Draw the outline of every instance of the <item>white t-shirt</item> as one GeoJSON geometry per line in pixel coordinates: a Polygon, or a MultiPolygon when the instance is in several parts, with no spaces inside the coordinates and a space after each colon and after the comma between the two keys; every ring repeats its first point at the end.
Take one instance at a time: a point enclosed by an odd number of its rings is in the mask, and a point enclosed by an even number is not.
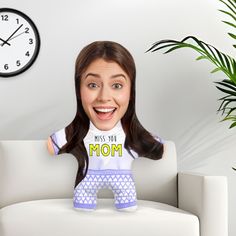
{"type": "MultiPolygon", "coordinates": [[[[90,120],[90,124],[88,132],[84,139],[84,143],[88,154],[89,160],[89,164],[88,169],[96,170],[115,169],[117,170],[122,169],[122,170],[126,169],[130,170],[133,160],[138,157],[137,153],[131,150],[132,156],[124,146],[126,136],[123,130],[122,125],[120,121],[117,123],[115,127],[108,131],[104,131],[97,129],[90,120]]],[[[63,129],[50,136],[53,140],[57,145],[60,149],[66,142],[65,129],[63,129]]],[[[59,150],[54,143],[53,146],[57,155],[59,150]]]]}

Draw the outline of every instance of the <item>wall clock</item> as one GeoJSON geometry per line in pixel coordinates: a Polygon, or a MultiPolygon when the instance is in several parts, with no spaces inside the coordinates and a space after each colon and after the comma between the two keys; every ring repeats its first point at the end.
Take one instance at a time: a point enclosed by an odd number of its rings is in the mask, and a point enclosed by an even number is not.
{"type": "Polygon", "coordinates": [[[17,75],[27,70],[33,64],[37,57],[39,52],[40,46],[40,39],[38,31],[35,25],[31,19],[26,15],[18,10],[7,8],[0,8],[0,77],[8,77],[17,75]]]}

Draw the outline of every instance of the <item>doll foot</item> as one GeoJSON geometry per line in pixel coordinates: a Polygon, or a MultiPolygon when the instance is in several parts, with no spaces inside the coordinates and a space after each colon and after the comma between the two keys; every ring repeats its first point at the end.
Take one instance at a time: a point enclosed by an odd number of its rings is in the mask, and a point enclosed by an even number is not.
{"type": "Polygon", "coordinates": [[[95,208],[73,208],[77,211],[86,212],[91,212],[95,211],[95,208]]]}
{"type": "Polygon", "coordinates": [[[132,212],[136,211],[137,207],[137,205],[133,206],[132,206],[124,208],[117,209],[118,211],[127,212],[132,212]]]}

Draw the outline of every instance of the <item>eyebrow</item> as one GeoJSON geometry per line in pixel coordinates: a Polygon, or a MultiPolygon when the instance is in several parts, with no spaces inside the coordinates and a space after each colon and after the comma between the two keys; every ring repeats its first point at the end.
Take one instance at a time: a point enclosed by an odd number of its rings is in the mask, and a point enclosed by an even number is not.
{"type": "MultiPolygon", "coordinates": [[[[122,77],[126,80],[127,80],[126,76],[123,74],[117,74],[113,75],[109,78],[113,79],[118,77],[122,77]]],[[[98,74],[94,73],[88,73],[85,78],[85,80],[88,76],[92,76],[97,78],[101,78],[102,77],[98,74]]]]}

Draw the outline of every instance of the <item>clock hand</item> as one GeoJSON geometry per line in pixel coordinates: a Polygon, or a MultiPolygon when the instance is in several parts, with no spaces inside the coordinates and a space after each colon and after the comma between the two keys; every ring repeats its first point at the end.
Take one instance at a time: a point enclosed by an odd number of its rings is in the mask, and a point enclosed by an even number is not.
{"type": "MultiPolygon", "coordinates": [[[[10,46],[10,44],[1,38],[0,39],[1,41],[10,46]]],[[[3,44],[0,45],[3,46],[3,44]]]]}
{"type": "Polygon", "coordinates": [[[4,45],[5,44],[13,37],[13,36],[23,25],[22,23],[8,38],[2,45],[3,47],[4,45]]]}
{"type": "Polygon", "coordinates": [[[25,31],[21,33],[20,33],[17,35],[9,39],[9,41],[10,41],[15,38],[25,33],[25,31]]]}

